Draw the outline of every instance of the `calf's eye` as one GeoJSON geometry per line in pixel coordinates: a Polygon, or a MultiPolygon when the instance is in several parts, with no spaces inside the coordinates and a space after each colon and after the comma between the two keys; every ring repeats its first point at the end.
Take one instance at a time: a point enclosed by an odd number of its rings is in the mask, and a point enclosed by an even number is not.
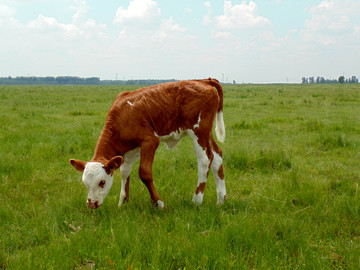
{"type": "Polygon", "coordinates": [[[106,182],[105,180],[101,180],[99,183],[99,185],[102,189],[103,188],[106,182]]]}

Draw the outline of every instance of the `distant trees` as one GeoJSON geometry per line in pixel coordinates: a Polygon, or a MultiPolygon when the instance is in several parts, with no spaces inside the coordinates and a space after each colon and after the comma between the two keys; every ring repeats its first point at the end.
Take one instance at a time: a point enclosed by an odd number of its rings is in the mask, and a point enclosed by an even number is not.
{"type": "Polygon", "coordinates": [[[309,78],[303,77],[302,80],[302,84],[325,84],[325,83],[330,84],[334,84],[341,83],[339,84],[348,83],[359,83],[359,81],[357,77],[356,76],[352,76],[352,77],[347,79],[343,76],[341,76],[337,79],[326,79],[323,77],[318,76],[315,80],[315,77],[307,77],[309,78]]]}
{"type": "Polygon", "coordinates": [[[83,78],[70,76],[48,77],[38,77],[34,76],[28,77],[15,77],[13,78],[9,76],[10,77],[0,77],[0,85],[85,85],[100,84],[100,78],[96,77],[87,78],[83,78]]]}
{"type": "Polygon", "coordinates": [[[97,77],[83,78],[71,76],[45,77],[37,77],[33,76],[29,77],[14,77],[8,76],[10,77],[0,77],[0,85],[152,85],[166,82],[175,81],[174,79],[170,80],[156,80],[152,79],[144,80],[101,80],[97,77]]]}
{"type": "Polygon", "coordinates": [[[134,80],[102,80],[101,79],[100,84],[105,85],[153,85],[168,82],[173,82],[178,80],[172,79],[165,80],[163,79],[142,79],[136,80],[132,79],[134,80]]]}

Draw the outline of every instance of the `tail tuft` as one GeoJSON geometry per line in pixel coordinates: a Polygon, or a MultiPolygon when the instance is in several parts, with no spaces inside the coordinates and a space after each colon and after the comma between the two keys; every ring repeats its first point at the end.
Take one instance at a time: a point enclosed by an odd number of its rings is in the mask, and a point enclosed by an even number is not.
{"type": "Polygon", "coordinates": [[[223,117],[223,113],[222,111],[218,111],[216,114],[216,123],[215,132],[218,140],[222,143],[224,142],[225,138],[225,126],[223,117]]]}

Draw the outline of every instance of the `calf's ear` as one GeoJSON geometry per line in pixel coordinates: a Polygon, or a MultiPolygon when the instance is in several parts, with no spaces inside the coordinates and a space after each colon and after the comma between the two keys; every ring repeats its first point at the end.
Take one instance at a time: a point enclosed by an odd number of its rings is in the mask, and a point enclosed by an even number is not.
{"type": "Polygon", "coordinates": [[[85,168],[86,164],[86,162],[80,160],[70,159],[70,164],[77,170],[81,172],[83,172],[85,168]]]}
{"type": "Polygon", "coordinates": [[[112,174],[114,170],[119,169],[121,165],[123,162],[123,158],[120,156],[115,156],[107,162],[104,166],[104,168],[108,174],[112,174]]]}

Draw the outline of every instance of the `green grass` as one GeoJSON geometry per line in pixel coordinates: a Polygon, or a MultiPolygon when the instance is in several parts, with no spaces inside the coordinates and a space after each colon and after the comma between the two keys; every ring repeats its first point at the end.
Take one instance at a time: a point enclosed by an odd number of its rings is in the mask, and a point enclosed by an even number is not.
{"type": "Polygon", "coordinates": [[[223,145],[225,174],[229,200],[222,206],[216,206],[216,190],[213,177],[210,173],[203,204],[200,208],[193,205],[191,199],[196,187],[197,173],[196,159],[190,138],[185,138],[176,149],[169,151],[162,145],[158,148],[154,165],[155,184],[167,207],[164,212],[151,207],[148,191],[138,178],[138,163],[134,165],[130,187],[130,202],[121,208],[117,208],[120,190],[120,176],[118,172],[113,186],[102,207],[93,211],[86,207],[86,189],[81,182],[81,175],[70,166],[68,159],[73,158],[86,160],[91,159],[97,139],[104,124],[107,111],[116,95],[121,91],[137,89],[133,86],[0,86],[0,269],[358,269],[360,265],[360,150],[360,85],[230,85],[224,87],[224,113],[227,136],[223,145]]]}

